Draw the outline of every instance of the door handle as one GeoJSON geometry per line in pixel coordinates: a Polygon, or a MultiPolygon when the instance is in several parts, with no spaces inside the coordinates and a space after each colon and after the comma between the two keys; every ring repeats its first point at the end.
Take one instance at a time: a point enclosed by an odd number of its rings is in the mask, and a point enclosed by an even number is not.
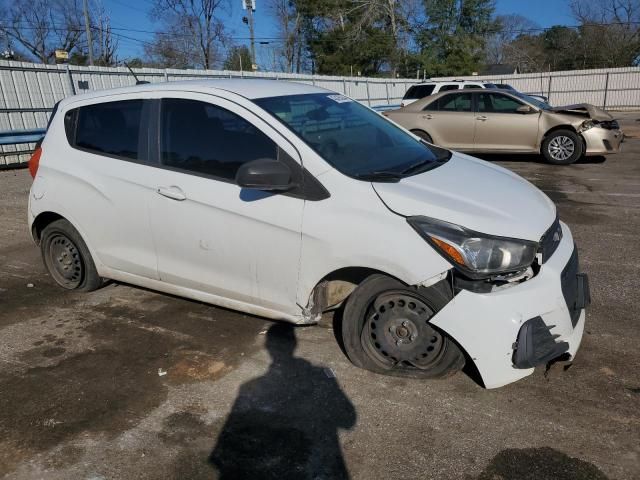
{"type": "Polygon", "coordinates": [[[156,191],[159,194],[168,198],[179,201],[183,201],[187,198],[185,194],[179,187],[175,186],[170,186],[168,187],[158,187],[156,191]]]}
{"type": "Polygon", "coordinates": [[[425,114],[427,115],[422,115],[422,118],[425,119],[432,119],[432,115],[430,114],[425,114]]]}
{"type": "Polygon", "coordinates": [[[481,121],[485,121],[489,118],[486,116],[479,116],[477,117],[476,118],[476,119],[481,121]]]}

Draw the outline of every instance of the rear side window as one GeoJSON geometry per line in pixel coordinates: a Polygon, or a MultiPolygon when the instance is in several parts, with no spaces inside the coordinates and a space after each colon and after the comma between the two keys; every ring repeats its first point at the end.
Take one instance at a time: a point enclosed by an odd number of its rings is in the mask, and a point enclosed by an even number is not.
{"type": "Polygon", "coordinates": [[[415,85],[409,88],[402,99],[420,99],[430,95],[434,92],[435,85],[431,84],[429,85],[415,85]]]}
{"type": "Polygon", "coordinates": [[[75,146],[95,153],[135,160],[139,159],[139,146],[140,128],[143,100],[127,100],[83,106],[78,109],[75,139],[75,146]]]}
{"type": "Polygon", "coordinates": [[[449,85],[444,85],[440,87],[439,92],[447,91],[452,90],[457,90],[459,89],[459,85],[455,84],[447,84],[449,85]]]}
{"type": "Polygon", "coordinates": [[[190,172],[212,176],[227,180],[234,180],[237,171],[242,164],[256,159],[265,158],[277,159],[277,145],[254,126],[239,116],[223,108],[204,102],[182,99],[166,99],[162,101],[161,151],[162,165],[190,172]]]}
{"type": "Polygon", "coordinates": [[[465,89],[480,89],[483,88],[479,85],[471,84],[467,84],[462,87],[465,89]]]}

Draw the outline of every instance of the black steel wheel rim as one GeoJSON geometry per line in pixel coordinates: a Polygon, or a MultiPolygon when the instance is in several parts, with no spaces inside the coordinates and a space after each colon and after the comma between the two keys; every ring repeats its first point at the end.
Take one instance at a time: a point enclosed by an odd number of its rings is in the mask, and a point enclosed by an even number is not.
{"type": "Polygon", "coordinates": [[[435,310],[428,305],[424,299],[405,291],[389,291],[378,296],[367,311],[364,327],[361,336],[361,342],[364,349],[379,366],[385,369],[403,368],[427,370],[437,363],[444,351],[444,337],[428,322],[435,315],[435,310]]]}
{"type": "Polygon", "coordinates": [[[48,246],[48,250],[49,262],[52,268],[50,270],[52,275],[57,282],[67,288],[75,288],[81,284],[84,268],[80,254],[75,244],[67,237],[61,234],[55,234],[49,239],[48,246]]]}

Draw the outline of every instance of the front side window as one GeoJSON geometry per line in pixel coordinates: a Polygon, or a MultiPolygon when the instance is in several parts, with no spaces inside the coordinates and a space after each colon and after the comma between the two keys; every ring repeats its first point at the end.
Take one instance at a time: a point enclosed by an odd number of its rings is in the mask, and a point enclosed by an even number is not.
{"type": "Polygon", "coordinates": [[[236,114],[218,106],[199,101],[183,99],[164,99],[161,105],[161,159],[163,165],[182,170],[229,180],[234,180],[237,171],[242,164],[261,158],[277,159],[277,145],[254,126],[236,114]]]}
{"type": "Polygon", "coordinates": [[[135,160],[139,158],[139,150],[140,126],[143,100],[125,100],[84,106],[79,108],[75,138],[75,146],[98,153],[135,160]]]}
{"type": "Polygon", "coordinates": [[[478,112],[487,113],[517,113],[517,109],[523,104],[518,101],[508,96],[497,93],[483,93],[478,95],[478,112]]]}
{"type": "Polygon", "coordinates": [[[264,98],[253,101],[284,124],[337,170],[351,177],[363,179],[395,179],[429,169],[439,165],[450,157],[450,152],[427,144],[418,140],[380,115],[357,102],[338,94],[318,93],[264,98]]]}

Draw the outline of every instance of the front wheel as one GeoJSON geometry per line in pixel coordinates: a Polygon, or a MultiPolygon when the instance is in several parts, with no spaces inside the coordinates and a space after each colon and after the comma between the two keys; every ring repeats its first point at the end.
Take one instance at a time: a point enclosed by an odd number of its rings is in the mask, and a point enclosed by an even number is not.
{"type": "Polygon", "coordinates": [[[558,165],[567,165],[573,163],[582,157],[584,148],[583,147],[582,139],[574,131],[561,129],[553,132],[544,139],[542,145],[542,153],[547,162],[558,165]]]}
{"type": "Polygon", "coordinates": [[[409,287],[394,279],[383,275],[372,275],[359,285],[346,302],[342,322],[342,337],[347,356],[357,366],[377,373],[414,378],[438,378],[453,374],[464,366],[464,355],[451,339],[432,325],[429,320],[451,299],[446,288],[435,286],[419,291],[409,287]]]}

